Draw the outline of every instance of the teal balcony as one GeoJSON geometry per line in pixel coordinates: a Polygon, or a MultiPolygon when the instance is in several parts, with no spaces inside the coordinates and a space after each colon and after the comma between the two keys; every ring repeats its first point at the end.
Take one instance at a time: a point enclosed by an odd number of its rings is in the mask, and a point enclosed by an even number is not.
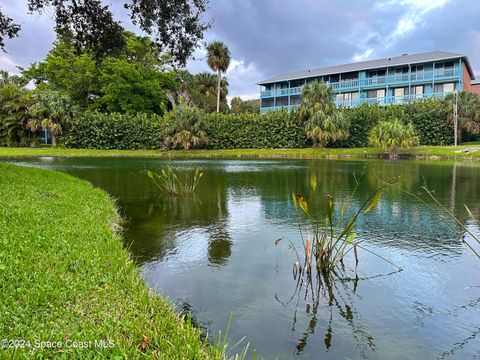
{"type": "Polygon", "coordinates": [[[349,108],[356,107],[363,104],[367,104],[374,105],[372,104],[384,105],[403,104],[415,101],[419,101],[428,99],[432,98],[437,99],[443,99],[448,93],[439,92],[437,93],[415,94],[399,96],[390,96],[371,98],[365,98],[346,100],[335,100],[336,107],[349,108]]]}
{"type": "MultiPolygon", "coordinates": [[[[363,98],[347,100],[335,100],[336,106],[340,108],[351,108],[359,106],[365,104],[371,104],[369,105],[377,104],[381,106],[386,105],[403,104],[415,101],[420,101],[433,98],[436,99],[442,99],[449,93],[440,92],[435,93],[415,94],[410,95],[398,96],[391,96],[371,98],[363,98]]],[[[299,107],[299,105],[286,105],[284,106],[279,106],[263,107],[260,109],[260,113],[265,113],[272,110],[278,110],[284,108],[289,110],[293,110],[299,107]]]]}
{"type": "MultiPolygon", "coordinates": [[[[327,83],[335,92],[353,90],[358,90],[379,87],[392,87],[412,84],[413,85],[428,82],[449,80],[454,79],[456,80],[460,78],[462,74],[462,68],[452,68],[450,69],[437,69],[429,71],[414,72],[407,74],[398,74],[379,77],[373,77],[362,79],[344,80],[333,83],[327,83]]],[[[300,95],[302,90],[302,85],[300,87],[261,91],[261,98],[275,97],[293,95],[300,95]]]]}

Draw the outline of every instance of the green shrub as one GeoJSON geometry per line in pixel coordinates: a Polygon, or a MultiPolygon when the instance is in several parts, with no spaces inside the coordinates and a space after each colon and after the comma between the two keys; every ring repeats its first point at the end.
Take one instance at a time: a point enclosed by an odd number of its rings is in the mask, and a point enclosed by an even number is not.
{"type": "Polygon", "coordinates": [[[213,149],[256,148],[299,148],[307,146],[307,141],[303,124],[296,119],[296,114],[283,110],[271,111],[263,115],[255,114],[211,114],[207,115],[207,120],[208,126],[207,131],[210,142],[209,147],[213,149]]]}
{"type": "Polygon", "coordinates": [[[447,110],[444,102],[436,100],[427,100],[429,101],[415,102],[404,105],[405,109],[405,120],[412,122],[418,134],[421,145],[452,145],[454,141],[454,130],[452,125],[447,122],[447,110]]]}
{"type": "Polygon", "coordinates": [[[70,148],[114,149],[126,150],[147,149],[159,149],[163,147],[163,122],[162,118],[154,115],[150,116],[143,114],[134,115],[113,113],[111,114],[104,114],[96,112],[87,112],[78,116],[75,120],[73,125],[66,133],[63,140],[64,146],[70,148]]]}
{"type": "Polygon", "coordinates": [[[402,105],[392,105],[388,106],[370,105],[365,104],[356,108],[346,109],[343,110],[350,121],[350,137],[346,140],[337,143],[334,147],[346,147],[351,148],[368,146],[368,137],[372,129],[381,121],[389,121],[397,119],[405,123],[409,122],[413,124],[418,135],[421,145],[448,145],[453,143],[453,127],[447,122],[447,112],[443,101],[435,100],[428,100],[426,101],[418,101],[402,105]]]}
{"type": "Polygon", "coordinates": [[[164,143],[166,148],[173,149],[177,149],[182,148],[187,150],[193,148],[199,148],[207,145],[209,141],[206,131],[205,114],[197,108],[180,106],[174,109],[168,114],[165,116],[164,137],[164,143]]]}

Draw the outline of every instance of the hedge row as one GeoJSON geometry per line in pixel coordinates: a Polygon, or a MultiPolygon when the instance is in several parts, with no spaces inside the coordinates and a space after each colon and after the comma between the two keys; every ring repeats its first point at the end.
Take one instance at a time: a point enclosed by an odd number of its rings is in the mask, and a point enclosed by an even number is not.
{"type": "Polygon", "coordinates": [[[436,100],[428,100],[430,101],[408,103],[403,105],[384,106],[372,105],[363,105],[359,107],[350,109],[344,109],[345,116],[349,117],[350,121],[350,137],[346,140],[334,144],[335,147],[364,147],[368,146],[368,135],[373,127],[380,121],[396,118],[404,122],[412,122],[418,133],[421,145],[447,145],[453,143],[453,126],[446,121],[447,117],[447,110],[443,102],[436,100]]]}
{"type": "Polygon", "coordinates": [[[296,118],[294,114],[284,110],[269,112],[263,115],[253,114],[242,114],[238,115],[212,114],[207,115],[207,132],[210,141],[209,147],[213,149],[256,148],[298,148],[307,146],[304,127],[296,118]]]}
{"type": "Polygon", "coordinates": [[[154,117],[143,114],[133,115],[111,113],[113,114],[104,114],[96,112],[89,112],[81,114],[63,138],[64,146],[70,148],[114,149],[128,150],[147,149],[160,149],[163,145],[163,133],[161,125],[163,121],[161,117],[154,117]]]}
{"type": "MultiPolygon", "coordinates": [[[[309,146],[303,124],[296,119],[297,114],[282,110],[263,114],[209,114],[205,115],[206,131],[209,138],[209,148],[216,149],[251,148],[299,148],[309,146]]],[[[122,149],[161,149],[164,143],[163,131],[165,119],[143,115],[125,115],[115,114],[85,113],[78,118],[64,137],[64,146],[72,148],[122,149]]],[[[368,134],[379,121],[397,118],[405,122],[412,122],[417,131],[422,145],[447,145],[453,143],[453,127],[446,121],[447,111],[443,102],[436,100],[384,107],[376,105],[365,105],[355,108],[342,110],[351,122],[350,136],[347,140],[328,145],[336,147],[368,147],[368,134]]]]}

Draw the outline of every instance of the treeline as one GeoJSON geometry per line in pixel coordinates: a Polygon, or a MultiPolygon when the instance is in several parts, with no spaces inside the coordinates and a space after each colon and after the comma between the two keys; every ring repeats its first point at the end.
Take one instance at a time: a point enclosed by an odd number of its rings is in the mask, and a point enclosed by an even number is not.
{"type": "MultiPolygon", "coordinates": [[[[144,115],[161,117],[178,105],[198,108],[207,113],[215,111],[217,99],[217,75],[209,72],[194,74],[174,68],[175,59],[159,45],[147,37],[140,37],[131,32],[123,31],[123,40],[125,44],[120,51],[98,58],[95,53],[85,48],[78,47],[73,37],[67,33],[60,34],[52,49],[41,62],[32,64],[29,68],[20,68],[20,74],[11,76],[5,71],[0,72],[0,146],[34,146],[38,144],[38,138],[46,127],[51,132],[53,143],[62,133],[66,137],[74,123],[78,127],[78,121],[95,112],[102,114],[116,120],[120,114],[137,119],[144,115]]],[[[220,112],[225,113],[259,112],[259,100],[245,101],[235,97],[232,101],[232,109],[227,104],[228,81],[223,77],[220,88],[220,112]]]]}

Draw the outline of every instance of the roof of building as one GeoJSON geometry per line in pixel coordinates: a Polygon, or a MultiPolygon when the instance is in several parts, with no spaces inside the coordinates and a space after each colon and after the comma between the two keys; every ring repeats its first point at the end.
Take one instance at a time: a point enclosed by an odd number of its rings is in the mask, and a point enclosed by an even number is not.
{"type": "Polygon", "coordinates": [[[476,79],[478,80],[472,80],[471,83],[473,85],[480,85],[480,79],[476,79]]]}
{"type": "Polygon", "coordinates": [[[257,83],[259,85],[263,85],[283,81],[308,78],[335,74],[359,71],[373,69],[427,62],[462,58],[464,59],[471,76],[474,80],[474,75],[467,56],[463,54],[454,53],[442,51],[431,51],[414,54],[404,54],[400,56],[357,62],[346,64],[311,69],[295,72],[281,74],[267,79],[257,83]]]}

